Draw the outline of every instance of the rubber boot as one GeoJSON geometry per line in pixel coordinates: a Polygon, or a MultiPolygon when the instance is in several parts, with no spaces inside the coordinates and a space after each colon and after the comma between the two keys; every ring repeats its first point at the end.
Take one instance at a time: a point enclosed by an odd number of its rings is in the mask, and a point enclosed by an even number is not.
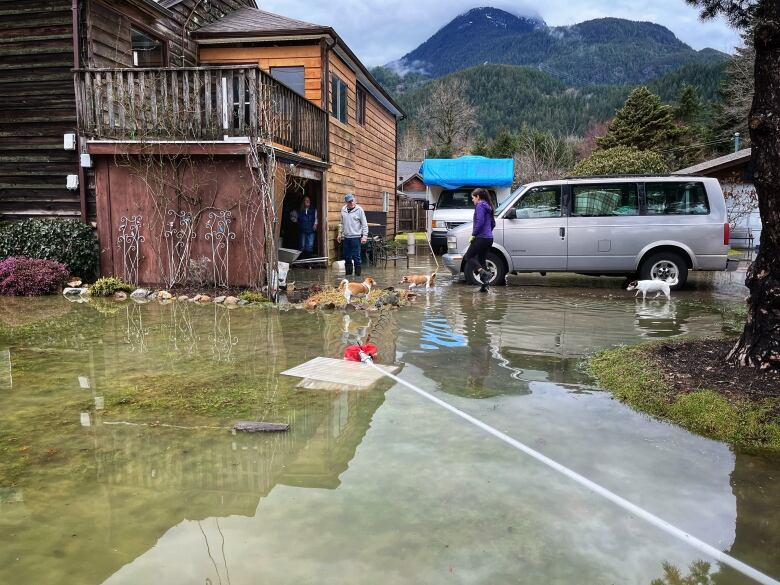
{"type": "Polygon", "coordinates": [[[356,264],[355,267],[355,276],[361,276],[361,265],[356,264]]]}
{"type": "Polygon", "coordinates": [[[351,276],[353,271],[353,267],[351,258],[347,260],[345,260],[345,275],[347,276],[351,276]]]}

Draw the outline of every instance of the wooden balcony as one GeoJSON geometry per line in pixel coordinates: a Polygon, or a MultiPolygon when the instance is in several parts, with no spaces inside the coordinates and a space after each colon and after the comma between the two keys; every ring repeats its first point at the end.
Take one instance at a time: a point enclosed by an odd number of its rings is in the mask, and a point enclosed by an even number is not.
{"type": "Polygon", "coordinates": [[[212,66],[208,67],[108,69],[80,69],[74,71],[79,132],[90,139],[150,142],[175,141],[219,141],[244,137],[286,147],[294,152],[307,154],[328,161],[328,117],[326,112],[255,66],[212,66]]]}

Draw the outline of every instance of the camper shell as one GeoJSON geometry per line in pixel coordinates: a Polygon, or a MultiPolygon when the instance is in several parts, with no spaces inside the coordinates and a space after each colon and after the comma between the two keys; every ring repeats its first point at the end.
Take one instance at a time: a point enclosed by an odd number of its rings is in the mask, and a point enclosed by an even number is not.
{"type": "Polygon", "coordinates": [[[424,159],[421,168],[421,176],[425,185],[429,211],[427,223],[427,233],[433,249],[445,252],[447,245],[447,231],[472,221],[474,208],[469,195],[476,188],[486,188],[491,194],[495,206],[499,205],[510,196],[512,183],[514,176],[514,161],[510,159],[497,159],[478,156],[465,156],[454,159],[424,159]]]}

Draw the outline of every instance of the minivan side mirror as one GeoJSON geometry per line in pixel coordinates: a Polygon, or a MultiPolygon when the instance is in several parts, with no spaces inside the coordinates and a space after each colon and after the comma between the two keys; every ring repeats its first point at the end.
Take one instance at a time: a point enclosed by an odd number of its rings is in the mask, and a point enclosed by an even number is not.
{"type": "Polygon", "coordinates": [[[517,217],[516,208],[513,207],[508,210],[504,216],[504,219],[517,219],[517,217]]]}

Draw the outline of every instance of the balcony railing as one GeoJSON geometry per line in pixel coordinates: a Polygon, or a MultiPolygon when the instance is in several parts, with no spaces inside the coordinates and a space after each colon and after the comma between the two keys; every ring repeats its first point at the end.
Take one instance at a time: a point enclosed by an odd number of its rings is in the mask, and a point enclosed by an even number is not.
{"type": "Polygon", "coordinates": [[[328,156],[327,113],[323,110],[255,66],[109,69],[81,69],[74,72],[79,127],[81,134],[94,139],[153,141],[217,141],[229,137],[249,137],[273,143],[326,160],[328,156]]]}

